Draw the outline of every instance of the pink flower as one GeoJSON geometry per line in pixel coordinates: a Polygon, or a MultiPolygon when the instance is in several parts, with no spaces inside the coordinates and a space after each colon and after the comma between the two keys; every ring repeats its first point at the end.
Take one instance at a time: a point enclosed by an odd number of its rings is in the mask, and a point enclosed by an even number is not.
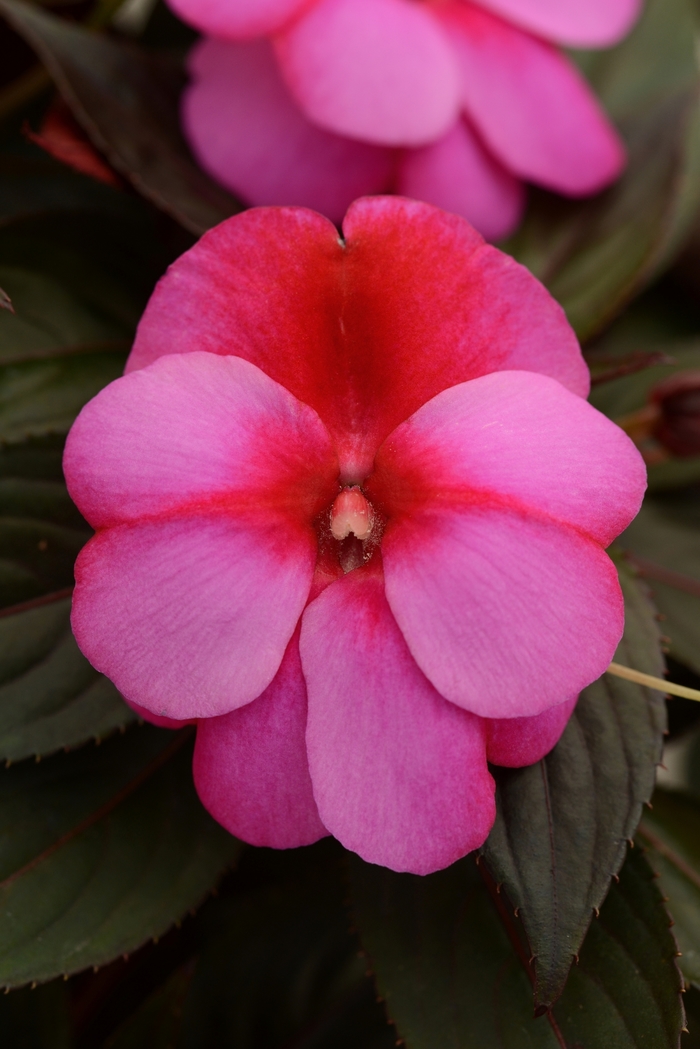
{"type": "Polygon", "coordinates": [[[571,197],[593,194],[617,178],[624,164],[624,148],[583,78],[555,44],[591,47],[608,46],[624,36],[639,12],[639,0],[168,0],[178,15],[208,35],[191,52],[191,85],[184,95],[184,129],[202,165],[218,180],[251,204],[295,204],[311,206],[339,222],[351,201],[360,195],[390,191],[424,200],[465,216],[489,239],[499,239],[517,226],[524,204],[524,182],[533,182],[571,197]]]}
{"type": "Polygon", "coordinates": [[[329,832],[369,861],[422,874],[446,866],[483,842],[494,819],[494,788],[486,760],[514,766],[537,761],[558,739],[580,690],[605,671],[622,633],[623,609],[616,571],[603,549],[636,515],[646,482],[641,457],[626,435],[587,403],[588,372],[562,310],[526,270],[490,246],[462,219],[398,197],[358,200],[345,218],[343,241],[330,221],[302,208],[250,210],[216,227],[169,269],[145,312],[126,372],[83,409],[68,438],[64,464],[71,494],[97,532],[78,559],[72,624],[81,650],[132,702],[159,718],[199,721],[193,774],[203,803],[229,831],[254,844],[287,847],[310,843],[329,832]]]}

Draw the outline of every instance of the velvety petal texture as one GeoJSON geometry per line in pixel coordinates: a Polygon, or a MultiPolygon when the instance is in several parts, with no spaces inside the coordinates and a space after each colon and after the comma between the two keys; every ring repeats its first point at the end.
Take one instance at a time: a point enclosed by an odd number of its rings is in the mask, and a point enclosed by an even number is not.
{"type": "Polygon", "coordinates": [[[275,32],[282,28],[290,19],[307,8],[313,0],[168,0],[169,4],[178,16],[202,32],[225,39],[234,39],[250,38],[275,32]]]}
{"type": "MultiPolygon", "coordinates": [[[[473,0],[479,7],[487,9],[536,34],[561,44],[573,47],[607,47],[617,42],[629,31],[641,10],[642,0],[473,0]]],[[[467,6],[470,0],[459,0],[467,6]]]]}
{"type": "Polygon", "coordinates": [[[189,55],[188,65],[192,81],[183,96],[183,122],[189,141],[203,168],[231,191],[252,205],[285,204],[312,206],[339,224],[351,201],[365,194],[382,192],[391,188],[394,165],[393,150],[335,135],[311,123],[294,102],[283,83],[269,41],[241,43],[210,38],[199,42],[189,55]]]}
{"type": "Polygon", "coordinates": [[[305,742],[307,705],[306,686],[300,664],[298,639],[296,635],[290,643],[276,677],[255,702],[222,717],[202,719],[199,723],[193,765],[195,784],[205,808],[231,833],[253,845],[277,848],[288,848],[310,844],[328,833],[320,820],[313,795],[305,742]]]}
{"type": "Polygon", "coordinates": [[[626,160],[622,144],[585,81],[570,60],[552,46],[469,4],[456,2],[440,9],[440,19],[449,34],[459,60],[464,106],[491,150],[510,171],[522,178],[574,197],[594,193],[619,176],[626,160]]]}
{"type": "Polygon", "coordinates": [[[553,748],[560,738],[576,705],[578,696],[570,700],[548,709],[537,716],[524,718],[504,718],[493,720],[485,720],[487,756],[490,763],[506,767],[523,767],[537,762],[547,755],[553,748]]]}
{"type": "Polygon", "coordinates": [[[313,411],[244,360],[199,353],[159,360],[152,368],[115,381],[84,408],[67,441],[64,468],[71,495],[93,526],[102,529],[82,552],[77,563],[72,623],[77,640],[92,663],[113,680],[125,697],[161,716],[179,719],[219,715],[253,700],[273,679],[309,592],[316,558],[316,541],[311,522],[336,489],[337,464],[325,429],[313,411]]]}
{"type": "Polygon", "coordinates": [[[482,843],[495,817],[494,785],[486,764],[484,722],[447,702],[439,695],[415,665],[386,602],[380,571],[375,567],[353,571],[329,588],[307,608],[303,618],[301,642],[302,661],[309,694],[307,742],[314,792],[323,823],[344,845],[367,860],[397,870],[425,874],[447,866],[482,843]]]}
{"type": "Polygon", "coordinates": [[[343,135],[385,145],[420,145],[441,136],[454,122],[459,110],[459,80],[455,56],[442,28],[425,5],[404,0],[317,0],[308,11],[275,39],[282,74],[292,94],[306,115],[320,126],[343,135]]]}
{"type": "Polygon", "coordinates": [[[422,200],[464,217],[490,241],[498,241],[512,233],[518,225],[525,206],[525,193],[523,184],[508,171],[486,148],[467,120],[461,118],[446,135],[429,145],[404,152],[399,161],[395,189],[402,195],[422,200]]]}
{"type": "Polygon", "coordinates": [[[239,355],[252,362],[316,410],[337,443],[342,478],[350,483],[368,475],[379,443],[424,402],[445,388],[493,371],[514,368],[547,373],[578,394],[587,395],[590,378],[575,337],[560,307],[525,268],[486,244],[466,221],[419,202],[388,197],[360,200],[351,207],[343,225],[344,241],[329,222],[304,209],[253,210],[219,225],[173,265],[158,286],[142,319],[128,370],[140,368],[164,354],[188,353],[196,350],[239,355]]]}

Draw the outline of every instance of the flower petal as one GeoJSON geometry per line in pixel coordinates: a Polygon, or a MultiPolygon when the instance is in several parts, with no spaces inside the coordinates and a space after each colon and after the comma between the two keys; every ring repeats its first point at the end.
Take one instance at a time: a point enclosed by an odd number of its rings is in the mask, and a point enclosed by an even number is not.
{"type": "Polygon", "coordinates": [[[478,5],[536,34],[564,45],[575,47],[607,47],[617,42],[625,36],[639,15],[641,8],[642,0],[472,0],[478,5]]]}
{"type": "Polygon", "coordinates": [[[197,513],[118,526],[98,533],[81,552],[77,560],[72,625],[79,647],[94,666],[109,677],[126,698],[160,716],[180,720],[224,714],[257,698],[274,678],[308,596],[317,552],[313,529],[304,529],[285,517],[268,513],[238,518],[220,513],[197,513]]]}
{"type": "Polygon", "coordinates": [[[376,471],[367,485],[368,494],[396,524],[422,510],[469,514],[474,506],[510,507],[524,515],[546,516],[582,531],[605,547],[626,528],[639,511],[646,486],[646,466],[637,448],[626,434],[600,412],[549,377],[526,372],[497,372],[441,392],[396,429],[376,455],[376,471]]]}
{"type": "Polygon", "coordinates": [[[464,106],[489,147],[505,166],[520,177],[571,196],[587,195],[602,189],[619,175],[625,163],[624,147],[591,90],[571,61],[549,44],[519,30],[484,11],[460,2],[440,9],[440,17],[453,42],[461,65],[464,106]]]}
{"type": "Polygon", "coordinates": [[[485,718],[534,716],[579,692],[603,673],[611,661],[622,634],[624,614],[622,597],[615,567],[600,546],[579,531],[532,514],[476,503],[471,507],[427,509],[386,530],[382,544],[388,602],[417,663],[442,696],[485,718]]]}
{"type": "Polygon", "coordinates": [[[159,727],[177,730],[189,724],[197,724],[197,719],[192,719],[180,720],[157,715],[136,703],[127,701],[128,706],[137,714],[139,718],[159,727]]]}
{"type": "Polygon", "coordinates": [[[385,600],[381,575],[373,567],[357,569],[329,587],[307,609],[302,620],[301,655],[309,696],[307,742],[314,793],[324,825],[348,848],[365,859],[401,871],[425,874],[447,866],[484,842],[495,817],[494,786],[486,766],[483,722],[443,700],[420,672],[407,649],[385,600]]]}
{"type": "Polygon", "coordinates": [[[182,20],[204,33],[226,39],[244,39],[278,31],[294,16],[308,6],[310,0],[232,0],[168,0],[168,4],[182,20]]]}
{"type": "Polygon", "coordinates": [[[398,171],[397,193],[425,201],[464,217],[488,240],[497,241],[512,233],[518,224],[525,206],[524,187],[485,148],[466,120],[462,119],[441,139],[424,147],[406,151],[401,158],[398,171]]]}
{"type": "Polygon", "coordinates": [[[190,54],[189,65],[192,81],[183,96],[183,122],[188,140],[203,167],[218,181],[253,205],[285,204],[311,206],[339,224],[349,204],[360,195],[388,190],[392,178],[394,162],[392,150],[337,136],[311,124],[292,99],[281,80],[269,41],[235,43],[211,38],[200,41],[190,54]]]}
{"type": "Polygon", "coordinates": [[[306,689],[299,656],[298,639],[296,634],[288,647],[277,675],[267,689],[253,703],[220,717],[203,719],[199,723],[193,763],[194,781],[201,800],[211,815],[231,833],[250,844],[275,848],[291,848],[313,843],[328,833],[321,822],[313,796],[305,742],[307,711],[306,689]]]}
{"type": "Polygon", "coordinates": [[[427,7],[407,0],[320,0],[275,39],[284,80],[308,118],[336,133],[384,145],[420,145],[443,134],[456,119],[459,108],[459,80],[454,55],[440,26],[427,7]]]}
{"type": "Polygon", "coordinates": [[[318,412],[336,441],[344,480],[367,476],[379,444],[395,427],[440,390],[491,371],[517,368],[551,375],[578,394],[586,395],[590,378],[575,337],[561,308],[526,269],[488,245],[465,221],[425,204],[393,196],[356,201],[345,218],[343,243],[330,222],[305,209],[257,209],[243,213],[213,229],[173,265],[157,287],[142,318],[128,370],[141,368],[164,354],[181,354],[196,350],[238,355],[252,362],[318,412]]]}
{"type": "Polygon", "coordinates": [[[493,764],[513,768],[522,767],[536,763],[548,754],[559,740],[577,703],[578,697],[574,698],[551,708],[534,717],[491,719],[486,720],[487,746],[487,758],[493,764]]]}
{"type": "Polygon", "coordinates": [[[201,353],[164,357],[145,370],[122,377],[103,389],[81,412],[67,439],[63,466],[71,496],[95,529],[157,515],[199,513],[208,508],[234,517],[267,510],[290,517],[290,528],[307,526],[337,492],[338,465],[327,431],[315,412],[246,360],[201,353]]]}

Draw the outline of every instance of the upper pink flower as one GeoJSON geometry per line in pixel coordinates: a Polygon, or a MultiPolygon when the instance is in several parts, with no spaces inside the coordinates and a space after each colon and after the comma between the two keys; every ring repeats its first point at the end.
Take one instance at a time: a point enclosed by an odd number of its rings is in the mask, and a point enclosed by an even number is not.
{"type": "Polygon", "coordinates": [[[639,12],[640,0],[210,0],[168,0],[176,12],[207,35],[190,56],[192,83],[184,99],[184,125],[195,152],[213,175],[253,204],[305,204],[319,208],[338,221],[354,196],[393,189],[463,214],[491,238],[501,236],[515,225],[523,208],[523,181],[531,181],[573,197],[595,192],[617,177],[625,161],[622,145],[577,69],[554,45],[606,46],[622,38],[639,12]]]}
{"type": "Polygon", "coordinates": [[[626,435],[587,403],[588,373],[563,312],[527,270],[485,243],[466,221],[396,197],[360,200],[348,211],[342,241],[329,221],[302,208],[249,210],[209,232],[160,281],[143,318],[126,374],[85,407],[68,437],[64,465],[71,494],[97,533],[77,560],[73,620],[77,642],[94,665],[111,677],[128,700],[161,718],[199,719],[194,775],[202,800],[219,821],[247,841],[280,847],[308,843],[329,832],[370,861],[422,874],[445,866],[483,842],[494,819],[494,789],[486,761],[515,765],[538,760],[559,737],[580,690],[606,670],[621,635],[624,615],[616,571],[603,549],[635,516],[646,483],[642,458],[626,435]]]}

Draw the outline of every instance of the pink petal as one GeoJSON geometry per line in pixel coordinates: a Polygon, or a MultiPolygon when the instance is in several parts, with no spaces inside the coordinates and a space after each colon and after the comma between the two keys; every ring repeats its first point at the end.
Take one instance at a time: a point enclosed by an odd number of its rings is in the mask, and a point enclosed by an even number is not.
{"type": "Polygon", "coordinates": [[[604,47],[612,45],[624,37],[640,14],[642,0],[473,0],[476,4],[536,34],[571,47],[604,47]]]}
{"type": "Polygon", "coordinates": [[[183,122],[188,140],[202,166],[217,180],[252,205],[294,204],[312,207],[339,223],[350,203],[360,195],[385,191],[390,185],[394,163],[392,151],[332,134],[311,124],[296,105],[281,80],[269,42],[237,43],[205,38],[190,53],[189,66],[193,81],[183,95],[183,122]]]}
{"type": "Polygon", "coordinates": [[[307,609],[302,620],[301,655],[309,696],[307,742],[314,793],[324,825],[348,848],[372,863],[424,875],[447,866],[484,842],[495,817],[494,786],[486,766],[483,722],[443,700],[418,670],[391,615],[384,596],[381,574],[373,568],[353,571],[326,589],[307,609]]]}
{"type": "Polygon", "coordinates": [[[533,764],[545,757],[553,748],[560,738],[576,705],[578,697],[574,698],[551,708],[534,717],[486,720],[487,744],[487,755],[489,762],[497,765],[516,768],[533,764]]]}
{"type": "Polygon", "coordinates": [[[441,392],[396,429],[376,455],[376,472],[367,485],[368,493],[398,527],[417,512],[469,514],[475,506],[500,507],[537,518],[546,517],[575,528],[605,547],[629,525],[639,511],[646,486],[646,468],[638,449],[623,431],[589,404],[547,376],[515,371],[494,373],[441,392]]]}
{"type": "Polygon", "coordinates": [[[363,477],[370,471],[378,445],[400,423],[440,390],[491,371],[517,368],[551,375],[578,394],[586,395],[590,379],[576,340],[561,308],[525,268],[486,244],[464,220],[424,204],[393,197],[363,199],[352,206],[344,223],[344,244],[330,222],[304,209],[258,209],[243,213],[213,229],[173,265],[157,287],[142,319],[128,369],[139,369],[164,354],[181,354],[196,350],[238,355],[252,362],[318,412],[337,442],[343,478],[363,477]]]}
{"type": "Polygon", "coordinates": [[[164,514],[188,515],[210,510],[234,517],[254,513],[282,514],[290,519],[290,528],[310,533],[311,522],[337,493],[338,466],[327,431],[314,412],[253,365],[237,357],[218,357],[204,352],[162,358],[147,369],[120,378],[101,391],[81,412],[67,439],[63,466],[71,496],[94,528],[164,514]]]}
{"type": "Polygon", "coordinates": [[[276,673],[309,593],[317,551],[313,530],[294,526],[293,519],[267,512],[239,517],[224,512],[194,513],[118,526],[99,532],[81,552],[77,559],[72,624],[78,645],[93,665],[113,681],[126,699],[160,716],[179,720],[220,715],[252,701],[269,685],[276,673]]]}
{"type": "Polygon", "coordinates": [[[519,223],[525,204],[524,187],[485,148],[466,120],[459,120],[449,132],[436,142],[421,148],[406,151],[402,156],[398,171],[397,192],[429,203],[460,215],[466,219],[488,240],[497,241],[512,233],[519,223]]]}
{"type": "Polygon", "coordinates": [[[438,691],[449,700],[485,718],[534,716],[579,692],[604,672],[612,659],[623,630],[623,604],[615,567],[600,546],[577,530],[517,509],[498,509],[475,499],[472,507],[435,506],[387,528],[382,543],[388,601],[415,660],[438,691]]]}
{"type": "Polygon", "coordinates": [[[166,717],[159,716],[154,714],[150,711],[136,703],[127,701],[129,705],[139,717],[139,718],[159,727],[177,730],[189,724],[197,724],[196,719],[178,720],[166,717]]]}
{"type": "Polygon", "coordinates": [[[276,677],[262,695],[249,705],[220,717],[203,719],[199,723],[193,766],[195,784],[201,800],[212,816],[231,833],[252,845],[279,848],[290,848],[309,844],[328,834],[320,820],[313,796],[305,742],[307,711],[306,689],[299,659],[298,639],[296,635],[290,643],[276,677]]]}
{"type": "Polygon", "coordinates": [[[284,79],[306,115],[317,124],[337,133],[383,145],[419,145],[438,137],[455,121],[459,108],[459,81],[455,59],[444,32],[428,8],[411,0],[320,0],[275,40],[284,79]]]}
{"type": "Polygon", "coordinates": [[[624,168],[625,156],[622,143],[584,79],[569,59],[550,45],[476,8],[460,2],[440,9],[440,17],[453,42],[461,66],[464,106],[489,147],[507,168],[519,176],[573,197],[594,193],[613,181],[624,168]]]}
{"type": "Polygon", "coordinates": [[[310,0],[168,0],[168,4],[180,18],[205,34],[233,40],[254,37],[278,31],[295,15],[309,5],[310,0]]]}

